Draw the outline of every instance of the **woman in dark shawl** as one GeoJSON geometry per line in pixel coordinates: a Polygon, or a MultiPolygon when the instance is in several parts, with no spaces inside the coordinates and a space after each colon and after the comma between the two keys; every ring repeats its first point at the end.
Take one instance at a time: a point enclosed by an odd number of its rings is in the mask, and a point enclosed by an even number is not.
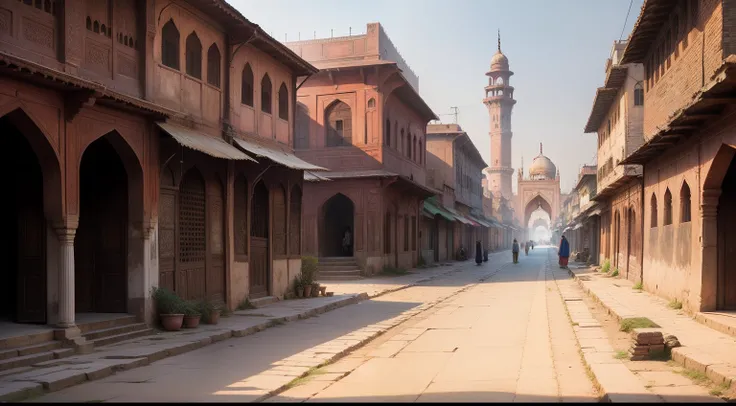
{"type": "Polygon", "coordinates": [[[480,241],[476,241],[475,254],[475,261],[477,265],[481,265],[483,261],[483,255],[482,251],[481,242],[480,241]]]}
{"type": "Polygon", "coordinates": [[[567,268],[568,262],[570,251],[569,243],[564,235],[562,235],[558,251],[560,268],[567,268]]]}

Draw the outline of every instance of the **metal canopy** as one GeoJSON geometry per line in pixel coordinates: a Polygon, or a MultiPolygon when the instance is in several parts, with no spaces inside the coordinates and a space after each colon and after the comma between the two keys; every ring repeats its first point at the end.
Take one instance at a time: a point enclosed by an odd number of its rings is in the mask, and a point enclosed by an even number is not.
{"type": "Polygon", "coordinates": [[[457,221],[452,214],[444,210],[431,202],[432,201],[425,200],[423,203],[423,209],[432,214],[433,216],[438,215],[444,218],[449,221],[457,221]]]}
{"type": "Polygon", "coordinates": [[[278,150],[267,146],[237,138],[234,138],[236,144],[242,149],[259,157],[263,157],[282,165],[292,169],[316,171],[327,171],[327,169],[307,162],[299,158],[293,154],[282,150],[278,150]]]}
{"type": "Polygon", "coordinates": [[[221,139],[202,134],[192,129],[168,123],[156,123],[159,127],[174,138],[179,144],[217,158],[232,160],[248,160],[253,162],[257,162],[256,160],[227,143],[221,139]]]}

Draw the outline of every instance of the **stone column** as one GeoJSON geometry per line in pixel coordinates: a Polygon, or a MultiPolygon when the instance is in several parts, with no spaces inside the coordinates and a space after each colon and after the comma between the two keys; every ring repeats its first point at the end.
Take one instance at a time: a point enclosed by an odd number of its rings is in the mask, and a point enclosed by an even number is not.
{"type": "Polygon", "coordinates": [[[721,194],[721,189],[707,189],[703,191],[703,196],[700,213],[702,226],[701,245],[701,271],[700,302],[699,309],[692,309],[703,311],[715,311],[717,307],[718,275],[718,216],[717,218],[719,198],[721,194]]]}
{"type": "Polygon", "coordinates": [[[58,280],[59,284],[59,318],[58,327],[65,329],[75,327],[75,271],[74,248],[74,241],[76,232],[76,228],[63,227],[56,229],[60,245],[60,257],[59,276],[58,280]]]}

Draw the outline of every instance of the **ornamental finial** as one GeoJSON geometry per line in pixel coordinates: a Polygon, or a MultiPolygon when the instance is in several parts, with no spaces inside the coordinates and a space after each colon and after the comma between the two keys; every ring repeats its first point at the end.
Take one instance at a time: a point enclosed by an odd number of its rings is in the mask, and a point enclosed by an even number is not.
{"type": "Polygon", "coordinates": [[[498,31],[498,51],[501,52],[501,47],[500,32],[500,28],[498,31]]]}

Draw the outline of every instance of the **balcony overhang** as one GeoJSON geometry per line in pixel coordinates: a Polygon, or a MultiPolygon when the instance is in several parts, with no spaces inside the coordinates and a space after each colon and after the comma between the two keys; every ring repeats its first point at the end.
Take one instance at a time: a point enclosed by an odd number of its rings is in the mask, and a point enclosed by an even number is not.
{"type": "Polygon", "coordinates": [[[679,2],[670,0],[645,0],[638,18],[633,28],[623,55],[620,62],[621,64],[636,63],[643,63],[644,59],[647,55],[653,43],[657,38],[663,26],[679,2]]]}
{"type": "Polygon", "coordinates": [[[584,133],[597,133],[604,119],[607,115],[619,90],[615,88],[606,88],[602,87],[597,89],[590,115],[588,120],[584,129],[584,133]]]}
{"type": "Polygon", "coordinates": [[[736,55],[730,55],[716,72],[713,77],[699,92],[694,95],[689,103],[671,115],[667,124],[657,132],[638,149],[621,161],[618,165],[637,164],[643,164],[654,158],[670,148],[690,138],[705,126],[708,121],[719,118],[726,106],[736,104],[736,55]]]}
{"type": "Polygon", "coordinates": [[[626,172],[626,171],[622,176],[620,176],[601,190],[597,191],[597,194],[591,200],[598,202],[601,202],[608,199],[620,189],[631,181],[635,179],[641,178],[643,176],[626,172]]]}

